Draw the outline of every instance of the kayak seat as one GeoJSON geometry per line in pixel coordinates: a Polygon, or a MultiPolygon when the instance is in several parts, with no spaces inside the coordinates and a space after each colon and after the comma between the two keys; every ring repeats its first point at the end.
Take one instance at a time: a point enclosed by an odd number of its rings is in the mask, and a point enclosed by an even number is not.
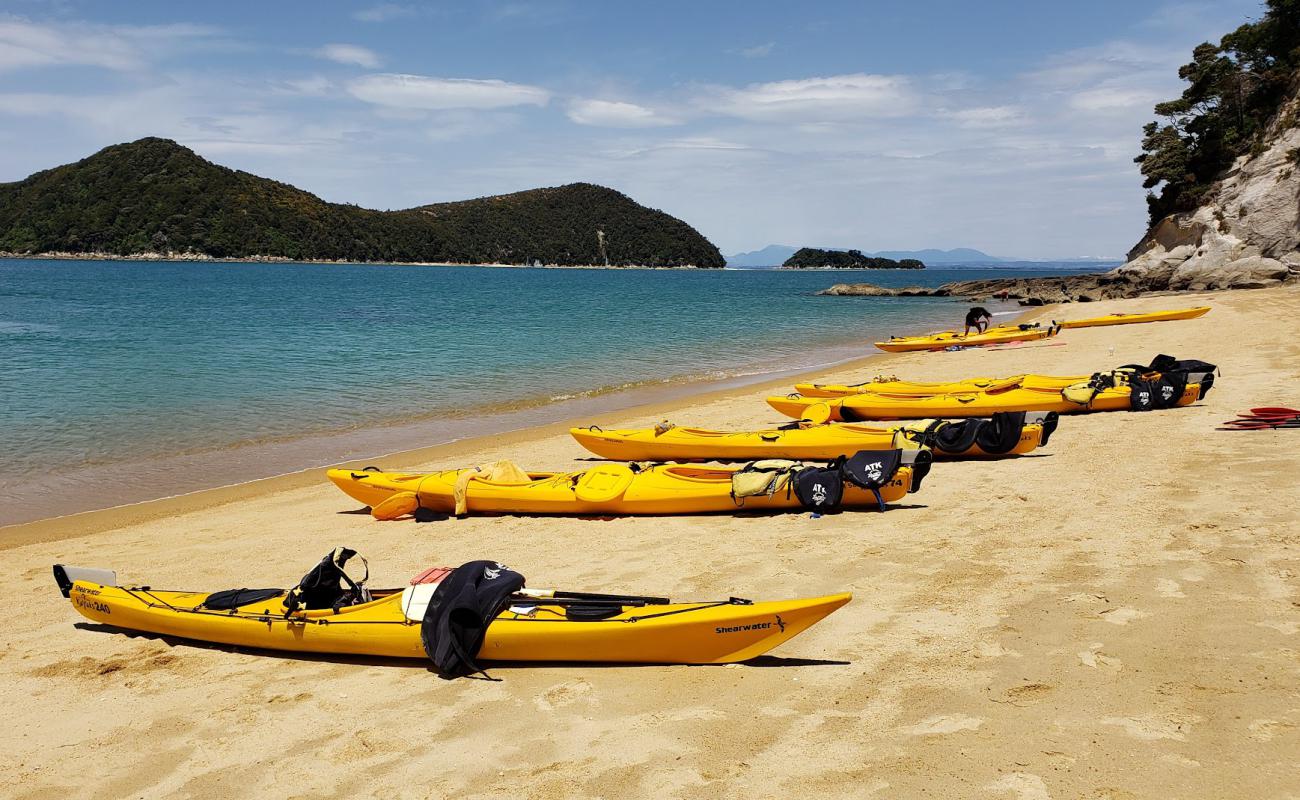
{"type": "Polygon", "coordinates": [[[232,610],[247,605],[282,596],[286,590],[277,588],[251,589],[245,588],[219,591],[208,595],[200,606],[210,610],[232,610]]]}

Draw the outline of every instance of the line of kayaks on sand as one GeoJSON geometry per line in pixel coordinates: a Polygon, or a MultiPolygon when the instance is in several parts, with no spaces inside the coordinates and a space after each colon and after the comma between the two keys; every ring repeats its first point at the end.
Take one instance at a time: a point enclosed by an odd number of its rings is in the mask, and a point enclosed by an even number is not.
{"type": "Polygon", "coordinates": [[[969,333],[954,331],[945,331],[916,336],[893,337],[888,341],[875,343],[876,347],[887,352],[906,352],[944,350],[953,347],[974,347],[1034,341],[1055,337],[1062,329],[1070,329],[1192,319],[1202,316],[1210,310],[1209,306],[1184,309],[1130,314],[1115,314],[1078,320],[1046,323],[1031,323],[991,327],[981,332],[969,333]]]}
{"type": "MultiPolygon", "coordinates": [[[[614,461],[571,472],[525,472],[510,462],[429,473],[390,473],[373,468],[328,470],[328,479],[380,519],[437,519],[468,514],[607,516],[808,511],[818,514],[861,508],[884,509],[919,489],[934,459],[1014,457],[1048,444],[1060,414],[1167,408],[1195,403],[1213,386],[1215,365],[1160,356],[1147,366],[1127,366],[1089,376],[1018,376],[920,384],[886,377],[854,386],[799,384],[799,394],[767,400],[794,422],[762,430],[728,432],[667,425],[644,429],[573,428],[572,435],[587,450],[614,461]],[[685,462],[716,462],[733,466],[702,466],[685,462]]],[[[734,598],[708,602],[675,602],[663,597],[529,589],[522,576],[495,562],[476,561],[454,569],[428,569],[401,588],[373,590],[350,572],[356,552],[338,547],[311,569],[295,587],[194,592],[119,585],[114,572],[57,565],[54,570],[61,591],[83,617],[121,629],[229,645],[308,653],[427,658],[446,677],[477,672],[480,661],[567,661],[633,663],[727,663],[755,658],[795,636],[852,599],[848,593],[763,603],[734,598]]]]}

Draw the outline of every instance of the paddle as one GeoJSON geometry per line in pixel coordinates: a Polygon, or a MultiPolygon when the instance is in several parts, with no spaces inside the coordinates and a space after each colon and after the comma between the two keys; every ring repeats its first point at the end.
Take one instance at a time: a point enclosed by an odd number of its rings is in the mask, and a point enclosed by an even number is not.
{"type": "Polygon", "coordinates": [[[1282,417],[1287,418],[1300,417],[1300,410],[1284,407],[1259,407],[1250,409],[1250,415],[1238,415],[1242,417],[1254,416],[1252,417],[1282,417]]]}
{"type": "Polygon", "coordinates": [[[562,591],[551,589],[538,589],[524,588],[515,593],[518,596],[533,599],[540,599],[562,601],[577,603],[586,602],[613,603],[617,602],[627,605],[661,605],[671,603],[668,598],[648,596],[625,595],[562,591]]]}
{"type": "Polygon", "coordinates": [[[1239,414],[1237,418],[1225,421],[1218,430],[1260,430],[1284,428],[1300,428],[1300,410],[1281,407],[1259,407],[1251,409],[1249,414],[1239,414]]]}
{"type": "Polygon", "coordinates": [[[1261,420],[1257,421],[1235,420],[1221,426],[1216,430],[1229,431],[1264,430],[1300,428],[1300,418],[1269,421],[1261,420]]]}

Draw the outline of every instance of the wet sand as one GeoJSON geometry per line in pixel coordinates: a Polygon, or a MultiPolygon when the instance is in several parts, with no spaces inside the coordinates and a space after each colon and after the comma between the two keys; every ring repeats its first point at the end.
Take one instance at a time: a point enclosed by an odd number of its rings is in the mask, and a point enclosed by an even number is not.
{"type": "MultiPolygon", "coordinates": [[[[1055,340],[999,349],[880,357],[815,377],[853,383],[883,372],[923,381],[1023,372],[1078,374],[1167,354],[1219,363],[1224,375],[1206,401],[1185,409],[1066,417],[1047,449],[1015,460],[937,464],[921,492],[887,513],[592,520],[498,517],[425,524],[374,522],[316,472],[3,530],[10,613],[0,689],[10,728],[0,747],[0,772],[12,796],[283,796],[762,797],[812,794],[833,797],[1283,797],[1300,792],[1300,514],[1297,510],[1298,431],[1215,432],[1216,423],[1254,405],[1298,405],[1300,290],[1278,289],[1113,301],[1041,311],[1065,317],[1210,304],[1215,310],[1199,320],[1067,331],[1055,340]],[[667,594],[681,598],[804,596],[851,589],[853,603],[755,664],[722,667],[501,666],[495,680],[441,681],[421,664],[277,656],[118,633],[80,621],[48,576],[51,562],[117,568],[122,581],[176,587],[288,586],[336,543],[355,547],[369,557],[375,585],[399,585],[426,566],[494,557],[525,573],[534,585],[667,594]]],[[[532,469],[569,469],[585,456],[558,424],[401,455],[380,464],[400,468],[451,467],[509,457],[532,469]]],[[[780,422],[761,396],[789,388],[781,385],[727,390],[583,420],[631,426],[659,421],[732,428],[780,422]]]]}

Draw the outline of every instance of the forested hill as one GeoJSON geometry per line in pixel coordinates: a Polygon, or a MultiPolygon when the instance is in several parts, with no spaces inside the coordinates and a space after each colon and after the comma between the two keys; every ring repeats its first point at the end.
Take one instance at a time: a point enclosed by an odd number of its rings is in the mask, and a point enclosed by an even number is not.
{"type": "Polygon", "coordinates": [[[724,261],[716,247],[686,223],[658,210],[646,208],[613,189],[582,183],[385,213],[326,201],[293,186],[213,164],[172,140],[147,138],[107,148],[81,161],[33,174],[24,180],[0,185],[0,251],[32,254],[54,252],[123,255],[142,253],[191,253],[234,258],[259,256],[324,260],[582,265],[723,267],[724,261]]]}

